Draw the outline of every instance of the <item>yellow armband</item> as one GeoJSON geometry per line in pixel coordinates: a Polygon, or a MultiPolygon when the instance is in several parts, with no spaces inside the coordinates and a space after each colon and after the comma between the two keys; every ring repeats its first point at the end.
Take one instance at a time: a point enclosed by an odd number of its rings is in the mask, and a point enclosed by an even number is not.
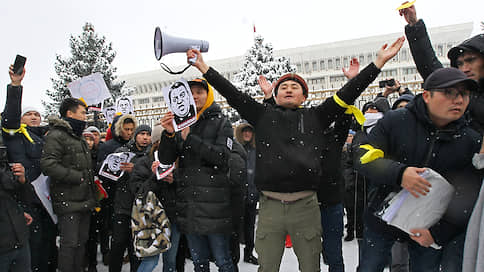
{"type": "Polygon", "coordinates": [[[383,158],[384,157],[384,153],[381,149],[377,149],[372,146],[368,144],[364,144],[366,145],[360,145],[359,147],[363,149],[368,150],[360,159],[361,164],[365,164],[373,161],[379,158],[383,158]]]}
{"type": "Polygon", "coordinates": [[[345,114],[350,114],[354,115],[357,122],[361,125],[365,122],[365,118],[363,114],[358,108],[353,105],[348,105],[341,99],[335,94],[334,96],[333,94],[333,98],[338,105],[344,108],[346,108],[345,114]]]}
{"type": "Polygon", "coordinates": [[[28,126],[25,124],[21,124],[20,128],[16,129],[7,129],[3,127],[2,128],[3,131],[11,135],[14,135],[15,133],[19,133],[23,134],[32,144],[34,142],[30,135],[29,134],[26,128],[28,126]]]}

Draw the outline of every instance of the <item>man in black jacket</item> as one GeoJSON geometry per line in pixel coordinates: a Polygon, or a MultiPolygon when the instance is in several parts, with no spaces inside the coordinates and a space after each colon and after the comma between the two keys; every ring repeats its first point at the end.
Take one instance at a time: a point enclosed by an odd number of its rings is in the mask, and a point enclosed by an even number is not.
{"type": "Polygon", "coordinates": [[[197,110],[197,122],[179,132],[174,132],[173,122],[174,114],[169,111],[162,119],[162,125],[165,129],[162,134],[159,149],[159,159],[162,164],[173,164],[178,158],[178,166],[175,177],[177,192],[176,208],[177,212],[176,222],[180,232],[186,234],[186,236],[196,271],[208,271],[210,254],[215,258],[215,262],[220,271],[234,272],[234,268],[229,249],[229,241],[233,228],[231,192],[231,185],[228,177],[230,150],[232,149],[233,137],[232,127],[228,121],[223,115],[219,106],[214,100],[212,87],[203,79],[196,79],[189,82],[197,110]]]}
{"type": "Polygon", "coordinates": [[[332,98],[313,108],[301,108],[302,103],[306,100],[309,91],[304,79],[295,74],[286,74],[276,82],[274,90],[277,105],[261,104],[248,95],[241,92],[227,80],[204,62],[201,53],[197,50],[187,50],[187,58],[197,57],[194,65],[215,88],[226,98],[228,103],[237,110],[239,114],[255,128],[257,157],[256,162],[257,174],[255,178],[256,186],[261,191],[259,217],[255,246],[259,256],[259,271],[278,271],[283,253],[285,235],[290,234],[298,258],[300,271],[320,271],[321,227],[320,212],[316,194],[321,178],[322,150],[324,146],[322,136],[325,129],[348,109],[357,97],[376,77],[385,63],[397,53],[404,41],[403,36],[389,47],[383,46],[379,52],[376,61],[361,71],[359,75],[351,80],[332,98]]]}
{"type": "MultiPolygon", "coordinates": [[[[470,116],[471,126],[483,135],[484,129],[484,34],[479,34],[450,49],[448,55],[451,66],[457,68],[466,74],[467,77],[476,81],[479,85],[479,91],[472,94],[468,109],[470,116]]],[[[408,24],[405,28],[405,31],[412,55],[418,71],[424,80],[435,70],[443,67],[436,55],[433,49],[423,20],[417,20],[415,5],[400,11],[400,15],[404,17],[408,24]]]]}
{"type": "MultiPolygon", "coordinates": [[[[477,132],[470,128],[462,117],[469,103],[470,92],[478,90],[476,82],[467,78],[464,73],[454,68],[443,68],[435,71],[425,81],[423,94],[419,95],[404,108],[396,111],[390,111],[377,123],[368,136],[368,142],[372,148],[381,150],[384,155],[372,160],[360,159],[359,171],[370,179],[373,184],[378,189],[371,198],[365,219],[365,224],[363,256],[360,260],[359,271],[382,271],[388,260],[391,247],[396,239],[409,239],[410,271],[439,271],[439,265],[443,271],[460,271],[461,267],[465,232],[470,213],[478,194],[483,175],[472,168],[472,156],[479,151],[481,138],[477,132]],[[430,183],[419,175],[425,170],[426,166],[438,172],[455,187],[456,193],[440,221],[428,229],[418,228],[410,230],[414,235],[409,235],[385,223],[373,215],[388,194],[404,188],[416,197],[425,196],[430,188],[430,183]],[[441,246],[442,250],[428,248],[434,244],[441,246]],[[407,136],[410,130],[414,136],[407,136]]],[[[360,149],[365,155],[367,150],[360,149]]]]}
{"type": "Polygon", "coordinates": [[[94,182],[91,157],[87,143],[82,137],[82,133],[86,125],[86,104],[78,99],[68,97],[62,101],[59,110],[62,119],[54,118],[50,120],[51,128],[46,136],[40,164],[42,170],[50,179],[50,187],[53,209],[58,218],[60,241],[60,247],[58,257],[58,269],[63,272],[72,271],[79,271],[83,268],[85,253],[85,247],[88,237],[90,221],[90,213],[97,205],[97,188],[94,182]]]}
{"type": "Polygon", "coordinates": [[[39,111],[31,107],[21,108],[23,89],[21,84],[25,73],[25,68],[20,76],[13,72],[13,66],[11,66],[9,72],[11,82],[7,87],[7,97],[4,111],[2,114],[2,134],[8,150],[8,156],[9,162],[14,162],[22,164],[25,169],[25,175],[27,179],[28,186],[23,186],[19,194],[19,198],[22,203],[23,208],[33,217],[33,223],[29,226],[30,232],[29,240],[31,253],[31,264],[32,270],[40,272],[56,271],[56,257],[57,253],[56,242],[57,228],[35,192],[33,188],[30,184],[41,176],[40,161],[44,140],[44,136],[49,127],[40,126],[41,118],[39,111]]]}
{"type": "Polygon", "coordinates": [[[134,272],[138,269],[139,262],[134,254],[131,232],[131,214],[135,192],[130,190],[137,186],[131,186],[131,181],[130,179],[133,169],[142,157],[149,153],[151,144],[151,128],[147,125],[140,125],[135,130],[133,139],[129,141],[126,145],[116,149],[114,153],[123,152],[131,152],[135,154],[131,161],[126,163],[121,163],[121,168],[125,173],[118,179],[115,184],[113,227],[112,244],[109,261],[109,272],[121,272],[124,253],[127,247],[130,261],[130,271],[134,272]]]}
{"type": "MultiPolygon", "coordinates": [[[[115,152],[115,150],[127,144],[133,137],[134,132],[137,126],[137,122],[134,116],[129,114],[114,117],[111,127],[112,138],[101,145],[99,145],[97,156],[97,169],[96,173],[98,173],[104,161],[108,155],[115,152]]],[[[108,266],[109,260],[109,252],[110,250],[109,239],[112,228],[114,209],[114,202],[115,188],[114,181],[108,178],[101,176],[99,176],[108,195],[108,198],[101,200],[101,206],[100,217],[102,217],[100,235],[100,242],[101,252],[103,256],[103,263],[108,266]]]]}

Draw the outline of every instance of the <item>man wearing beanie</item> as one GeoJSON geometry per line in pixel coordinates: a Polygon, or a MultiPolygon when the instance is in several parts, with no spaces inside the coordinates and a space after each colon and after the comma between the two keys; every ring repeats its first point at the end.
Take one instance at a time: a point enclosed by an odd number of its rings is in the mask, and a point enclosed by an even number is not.
{"type": "Polygon", "coordinates": [[[204,79],[199,78],[188,82],[196,105],[197,113],[197,122],[175,134],[173,125],[174,113],[168,112],[162,119],[162,125],[165,129],[162,135],[159,147],[159,159],[162,164],[173,164],[178,158],[178,166],[175,177],[175,182],[177,187],[176,206],[176,226],[186,237],[196,271],[207,271],[209,266],[210,254],[215,258],[215,262],[220,271],[234,272],[234,266],[229,247],[230,235],[233,230],[233,218],[231,198],[231,183],[228,178],[230,153],[233,141],[233,130],[227,118],[223,116],[220,106],[214,101],[214,93],[210,84],[204,79]]]}
{"type": "Polygon", "coordinates": [[[152,130],[150,126],[146,125],[139,125],[135,130],[133,138],[126,144],[116,149],[114,153],[125,152],[131,152],[136,155],[127,163],[123,163],[121,168],[126,172],[115,182],[114,203],[113,231],[111,248],[109,262],[109,272],[120,272],[122,267],[124,253],[127,247],[130,261],[130,271],[134,272],[138,269],[139,262],[134,253],[133,246],[133,242],[131,232],[131,212],[135,194],[137,190],[137,186],[131,183],[131,174],[133,169],[142,157],[149,153],[151,145],[151,134],[152,130]]]}
{"type": "Polygon", "coordinates": [[[42,171],[50,178],[50,193],[54,212],[58,217],[58,224],[60,239],[60,247],[58,257],[58,271],[66,272],[75,271],[81,271],[84,262],[86,242],[88,238],[91,211],[98,205],[96,198],[97,194],[97,188],[94,181],[90,151],[86,142],[81,136],[86,125],[86,106],[84,102],[74,98],[67,98],[62,101],[59,111],[62,119],[54,118],[49,121],[51,127],[49,132],[45,137],[44,149],[40,163],[42,171]]]}
{"type": "MultiPolygon", "coordinates": [[[[133,138],[135,130],[137,126],[137,119],[132,115],[126,114],[124,115],[119,115],[114,117],[113,122],[110,128],[111,132],[112,138],[101,145],[99,147],[97,155],[97,166],[96,173],[98,173],[104,161],[108,155],[115,152],[115,150],[127,144],[133,138]]],[[[113,201],[115,192],[114,190],[115,182],[107,177],[99,176],[108,194],[108,198],[101,200],[101,209],[100,213],[102,218],[100,234],[100,245],[102,256],[102,260],[105,265],[109,265],[109,252],[110,248],[109,241],[110,233],[112,232],[113,216],[113,201]]]]}
{"type": "Polygon", "coordinates": [[[320,271],[321,237],[322,230],[320,211],[316,194],[321,178],[325,142],[322,138],[325,130],[334,121],[343,115],[345,111],[353,112],[354,107],[349,107],[365,88],[376,78],[384,64],[397,54],[405,39],[401,37],[389,47],[384,46],[379,50],[375,62],[370,64],[351,80],[334,96],[316,107],[308,108],[301,107],[308,94],[308,87],[304,80],[296,74],[288,74],[283,76],[276,82],[274,90],[276,105],[261,104],[248,95],[241,92],[227,80],[204,62],[200,51],[192,49],[187,51],[187,58],[196,57],[196,62],[192,65],[196,67],[238,113],[254,127],[256,138],[256,151],[257,149],[255,185],[261,193],[259,202],[260,206],[255,246],[259,259],[259,271],[278,271],[284,250],[284,241],[287,234],[291,236],[294,250],[298,258],[300,271],[320,271]]]}
{"type": "MultiPolygon", "coordinates": [[[[484,34],[479,34],[464,41],[460,44],[450,49],[447,55],[450,61],[450,66],[460,70],[465,73],[467,77],[479,83],[479,91],[472,93],[468,109],[470,116],[471,127],[476,130],[482,135],[484,132],[484,34]]],[[[423,20],[417,18],[415,5],[400,11],[400,16],[403,16],[408,24],[405,28],[405,31],[412,55],[418,71],[424,80],[435,70],[443,67],[436,55],[431,43],[423,20]]]]}
{"type": "MultiPolygon", "coordinates": [[[[42,155],[42,150],[44,142],[44,136],[49,128],[45,126],[40,126],[41,118],[39,110],[33,107],[21,107],[23,88],[21,83],[25,74],[25,70],[20,76],[13,72],[11,67],[9,71],[11,82],[7,87],[7,94],[5,106],[2,116],[2,134],[4,142],[7,147],[8,159],[10,163],[21,163],[25,169],[26,180],[30,184],[41,176],[40,159],[42,155]]],[[[31,266],[32,270],[42,272],[55,270],[56,266],[57,251],[56,246],[56,226],[33,189],[32,186],[24,186],[19,193],[19,198],[25,211],[31,215],[33,219],[30,229],[29,242],[31,257],[31,266]]]]}
{"type": "Polygon", "coordinates": [[[469,126],[464,117],[465,112],[470,100],[471,92],[477,91],[478,87],[475,81],[467,77],[465,73],[455,68],[440,68],[429,75],[425,81],[423,93],[416,96],[405,108],[390,111],[376,124],[358,150],[361,156],[356,165],[358,171],[372,182],[373,186],[371,199],[364,217],[365,225],[362,257],[360,261],[358,271],[365,272],[383,271],[390,255],[392,245],[397,240],[409,241],[408,246],[410,267],[414,267],[421,271],[461,271],[463,249],[467,223],[482,183],[483,173],[475,170],[472,165],[472,156],[481,149],[481,136],[469,126]],[[421,174],[429,167],[444,177],[457,190],[440,220],[433,225],[409,230],[411,235],[385,223],[375,215],[389,194],[405,189],[415,197],[425,196],[430,189],[430,184],[421,174]],[[367,158],[367,152],[383,155],[367,158]],[[439,251],[430,246],[441,247],[439,251]],[[413,137],[407,136],[410,130],[413,137]]]}

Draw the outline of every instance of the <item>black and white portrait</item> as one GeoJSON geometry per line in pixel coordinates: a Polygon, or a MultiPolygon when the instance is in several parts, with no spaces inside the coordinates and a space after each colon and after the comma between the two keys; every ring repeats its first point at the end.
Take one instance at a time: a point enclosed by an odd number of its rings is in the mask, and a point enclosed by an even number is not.
{"type": "Polygon", "coordinates": [[[129,114],[133,114],[134,110],[132,100],[130,97],[120,97],[116,102],[116,112],[118,112],[122,114],[122,115],[129,114]]]}
{"type": "Polygon", "coordinates": [[[163,89],[165,100],[169,108],[175,115],[174,120],[174,126],[176,132],[182,129],[187,127],[196,122],[196,105],[194,101],[188,84],[186,80],[182,79],[174,83],[170,86],[163,89]]]}
{"type": "Polygon", "coordinates": [[[108,155],[104,161],[99,172],[99,175],[106,177],[115,181],[116,181],[123,175],[124,171],[120,169],[121,164],[124,163],[129,162],[134,155],[134,153],[128,152],[124,152],[120,153],[113,153],[108,155]]]}

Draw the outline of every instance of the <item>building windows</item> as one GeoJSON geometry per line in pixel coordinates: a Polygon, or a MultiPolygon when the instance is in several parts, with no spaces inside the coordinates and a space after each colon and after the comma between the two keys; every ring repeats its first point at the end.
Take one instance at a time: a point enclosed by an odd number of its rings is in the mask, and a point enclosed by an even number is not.
{"type": "Polygon", "coordinates": [[[443,56],[444,52],[443,54],[443,46],[444,45],[440,44],[437,46],[437,56],[439,56],[439,57],[443,56]]]}
{"type": "Polygon", "coordinates": [[[138,104],[146,104],[150,102],[150,98],[141,98],[143,99],[138,99],[138,104]]]}
{"type": "Polygon", "coordinates": [[[296,64],[296,66],[297,72],[301,73],[302,71],[302,67],[300,63],[296,64]]]}
{"type": "Polygon", "coordinates": [[[325,70],[325,62],[326,61],[322,60],[320,62],[320,70],[325,70]]]}
{"type": "Polygon", "coordinates": [[[335,69],[340,69],[341,67],[341,60],[339,57],[335,59],[335,69]]]}
{"type": "Polygon", "coordinates": [[[333,63],[332,59],[329,59],[328,62],[328,69],[333,69],[334,67],[333,68],[333,63]]]}
{"type": "Polygon", "coordinates": [[[305,62],[304,67],[305,72],[310,72],[309,62],[305,62]]]}
{"type": "Polygon", "coordinates": [[[312,69],[313,71],[317,71],[318,70],[317,63],[318,62],[314,61],[312,63],[312,69]]]}
{"type": "Polygon", "coordinates": [[[364,55],[360,55],[359,57],[359,61],[360,65],[363,65],[365,63],[364,60],[364,55]]]}
{"type": "Polygon", "coordinates": [[[163,101],[163,97],[161,96],[155,96],[157,97],[152,97],[152,102],[159,102],[163,101]]]}
{"type": "Polygon", "coordinates": [[[349,64],[348,57],[344,57],[343,62],[343,67],[348,66],[349,66],[349,64]]]}

